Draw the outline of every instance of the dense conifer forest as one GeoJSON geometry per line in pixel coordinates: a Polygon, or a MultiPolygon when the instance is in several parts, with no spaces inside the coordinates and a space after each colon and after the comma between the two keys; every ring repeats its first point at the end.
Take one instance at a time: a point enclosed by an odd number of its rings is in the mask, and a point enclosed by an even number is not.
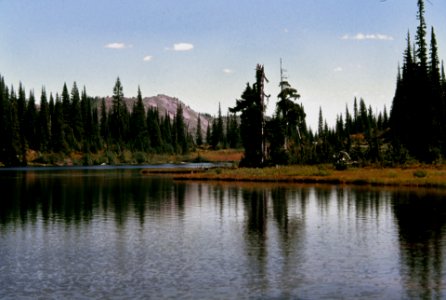
{"type": "Polygon", "coordinates": [[[129,108],[125,101],[123,87],[118,77],[113,88],[112,106],[107,108],[105,100],[88,96],[86,89],[80,90],[75,82],[69,90],[65,83],[60,94],[47,93],[44,87],[38,96],[32,91],[26,92],[22,83],[16,88],[8,85],[0,74],[0,163],[6,166],[34,164],[54,164],[73,152],[81,153],[81,164],[117,163],[125,151],[132,153],[134,163],[144,163],[148,154],[186,154],[197,149],[244,148],[244,155],[240,166],[256,167],[271,165],[336,163],[342,167],[345,163],[393,165],[416,161],[428,163],[441,162],[446,153],[446,78],[443,64],[439,58],[434,26],[428,30],[425,18],[424,1],[418,0],[417,27],[413,44],[411,34],[407,33],[407,47],[404,53],[402,66],[397,69],[395,94],[389,114],[385,106],[381,112],[374,112],[363,99],[354,98],[350,106],[346,105],[345,112],[339,114],[334,126],[329,127],[323,116],[323,107],[319,111],[318,129],[313,132],[306,124],[306,114],[298,92],[283,78],[279,84],[280,90],[274,116],[265,116],[265,71],[262,65],[257,65],[254,84],[247,84],[240,98],[224,117],[220,105],[216,116],[205,130],[199,116],[195,131],[190,129],[183,116],[183,107],[179,105],[174,118],[161,114],[157,108],[144,109],[140,88],[135,104],[129,108]],[[92,154],[96,154],[103,159],[93,161],[92,154]]]}

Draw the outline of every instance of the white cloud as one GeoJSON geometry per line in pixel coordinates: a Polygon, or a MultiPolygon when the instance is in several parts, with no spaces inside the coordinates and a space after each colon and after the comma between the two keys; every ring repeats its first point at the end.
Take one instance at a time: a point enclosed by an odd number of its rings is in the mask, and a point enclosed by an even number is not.
{"type": "Polygon", "coordinates": [[[341,39],[346,40],[373,40],[390,41],[395,39],[391,36],[383,34],[368,34],[358,33],[355,35],[350,35],[346,34],[341,37],[341,39]]]}
{"type": "Polygon", "coordinates": [[[148,62],[153,60],[153,56],[148,55],[144,57],[143,60],[143,61],[148,62]]]}
{"type": "Polygon", "coordinates": [[[173,50],[176,51],[189,51],[193,49],[194,47],[194,45],[190,43],[177,43],[173,45],[173,50]]]}
{"type": "Polygon", "coordinates": [[[221,71],[224,71],[222,72],[226,74],[230,74],[234,73],[234,70],[226,68],[221,71]]]}
{"type": "Polygon", "coordinates": [[[341,67],[337,67],[332,71],[337,72],[342,72],[343,70],[343,68],[341,67]]]}
{"type": "Polygon", "coordinates": [[[106,48],[113,49],[118,49],[131,48],[134,46],[130,44],[128,45],[124,43],[114,42],[115,43],[110,43],[105,45],[104,47],[106,48]]]}

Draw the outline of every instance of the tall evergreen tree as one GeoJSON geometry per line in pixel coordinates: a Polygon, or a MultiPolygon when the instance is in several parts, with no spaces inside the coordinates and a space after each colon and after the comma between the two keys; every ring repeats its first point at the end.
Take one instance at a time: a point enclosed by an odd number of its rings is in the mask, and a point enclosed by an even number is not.
{"type": "Polygon", "coordinates": [[[65,133],[64,128],[66,127],[64,121],[64,114],[63,103],[57,94],[56,97],[54,109],[54,113],[51,119],[51,126],[52,148],[54,152],[64,152],[68,150],[68,146],[65,139],[65,133]]]}
{"type": "MultiPolygon", "coordinates": [[[[441,80],[440,65],[438,54],[437,42],[434,29],[432,26],[431,31],[430,58],[429,67],[430,95],[432,103],[429,113],[432,117],[431,121],[432,125],[431,140],[432,148],[437,149],[436,151],[441,152],[441,148],[445,152],[445,141],[442,137],[445,135],[446,129],[444,123],[446,119],[446,104],[444,99],[442,96],[441,80]]],[[[440,153],[433,155],[438,157],[440,153]]]]}
{"type": "Polygon", "coordinates": [[[37,119],[37,112],[34,94],[31,90],[29,97],[28,102],[26,109],[22,126],[24,127],[25,138],[27,141],[29,149],[38,150],[37,129],[38,124],[37,119]]]}
{"type": "Polygon", "coordinates": [[[11,87],[10,91],[9,102],[6,112],[7,124],[8,131],[6,135],[5,144],[5,165],[18,165],[23,163],[21,153],[22,144],[20,134],[20,129],[18,109],[19,106],[17,97],[13,88],[11,87]]]}
{"type": "Polygon", "coordinates": [[[110,130],[109,126],[108,113],[105,100],[106,99],[102,98],[101,102],[101,106],[100,129],[100,134],[104,142],[108,145],[110,136],[110,130]]]}
{"type": "Polygon", "coordinates": [[[224,142],[224,135],[223,120],[221,110],[221,106],[219,102],[219,105],[218,114],[217,118],[214,118],[212,123],[211,140],[211,144],[210,144],[213,149],[216,149],[223,146],[224,142]]]}
{"type": "Polygon", "coordinates": [[[49,105],[47,97],[45,88],[43,87],[41,92],[40,105],[40,110],[38,116],[38,120],[37,135],[39,144],[39,148],[41,151],[46,152],[50,150],[50,114],[49,105]]]}
{"type": "Polygon", "coordinates": [[[358,123],[358,114],[359,116],[358,108],[357,99],[355,96],[353,106],[353,122],[354,126],[352,134],[353,133],[355,133],[359,132],[358,123]]]}
{"type": "Polygon", "coordinates": [[[2,142],[0,144],[0,161],[4,163],[7,166],[15,166],[20,164],[20,138],[18,117],[17,110],[17,99],[13,87],[9,90],[2,76],[0,76],[0,137],[2,142]]]}
{"type": "Polygon", "coordinates": [[[408,34],[408,45],[404,55],[404,62],[402,70],[402,74],[398,73],[397,87],[392,105],[390,120],[393,139],[394,149],[401,149],[406,148],[413,157],[424,162],[431,162],[437,159],[444,148],[443,132],[444,108],[439,81],[440,76],[437,44],[434,30],[432,30],[429,65],[428,61],[426,35],[426,24],[424,16],[424,1],[418,0],[417,18],[419,22],[416,34],[416,46],[413,51],[410,44],[410,35],[408,34]]]}
{"type": "Polygon", "coordinates": [[[319,107],[318,122],[318,135],[321,136],[323,135],[324,131],[324,122],[322,110],[322,107],[319,107]]]}
{"type": "Polygon", "coordinates": [[[268,124],[269,156],[271,163],[278,164],[288,164],[292,156],[295,161],[302,161],[303,138],[305,114],[302,106],[294,102],[301,97],[295,89],[285,80],[283,78],[279,85],[281,90],[278,96],[279,101],[277,102],[276,109],[276,115],[268,124]]]}
{"type": "Polygon", "coordinates": [[[174,144],[173,135],[172,131],[173,131],[170,117],[169,116],[168,112],[166,112],[165,116],[160,120],[161,128],[161,135],[163,138],[163,152],[170,153],[174,152],[174,144]]]}
{"type": "Polygon", "coordinates": [[[183,154],[185,154],[189,152],[189,145],[187,137],[187,129],[184,120],[182,104],[178,104],[176,114],[174,120],[174,130],[176,138],[177,152],[183,154]]]}
{"type": "Polygon", "coordinates": [[[418,9],[417,18],[419,22],[417,29],[416,36],[416,46],[417,44],[416,52],[418,61],[420,68],[421,73],[427,73],[427,60],[428,62],[427,53],[427,43],[426,41],[427,27],[425,19],[425,15],[424,0],[417,0],[418,9]]]}
{"type": "Polygon", "coordinates": [[[203,143],[202,133],[201,118],[200,114],[198,114],[197,123],[197,125],[195,137],[195,141],[197,146],[201,146],[203,143]]]}
{"type": "Polygon", "coordinates": [[[100,130],[99,115],[97,107],[96,107],[92,109],[92,116],[91,121],[92,119],[90,146],[90,151],[95,152],[102,148],[102,142],[100,136],[100,130]]]}
{"type": "Polygon", "coordinates": [[[239,148],[241,143],[240,138],[240,132],[237,117],[235,114],[231,114],[233,115],[228,115],[228,125],[227,136],[228,146],[233,149],[239,148]]]}
{"type": "MultiPolygon", "coordinates": [[[[71,103],[70,108],[69,119],[66,120],[67,124],[71,127],[73,134],[73,140],[71,146],[76,150],[81,150],[81,146],[83,143],[83,131],[84,127],[83,122],[83,116],[81,108],[81,102],[80,93],[78,88],[76,82],[74,82],[71,92],[71,103]]],[[[85,119],[86,123],[89,121],[85,119]]]]}
{"type": "Polygon", "coordinates": [[[263,66],[257,64],[256,73],[256,83],[252,86],[248,83],[241,97],[241,99],[236,101],[236,106],[229,110],[234,113],[241,112],[241,123],[240,127],[242,143],[245,150],[243,159],[240,163],[241,166],[254,167],[262,166],[265,160],[264,145],[264,117],[265,105],[262,100],[264,96],[264,87],[265,75],[263,66]]]}
{"type": "Polygon", "coordinates": [[[19,85],[17,103],[16,110],[17,108],[17,114],[19,133],[20,138],[20,142],[21,160],[23,164],[26,164],[26,154],[27,146],[28,148],[26,137],[25,126],[26,100],[26,92],[21,82],[19,85]]]}
{"type": "Polygon", "coordinates": [[[0,73],[0,141],[2,141],[0,148],[0,162],[4,162],[5,160],[5,155],[6,147],[4,144],[6,141],[7,133],[9,129],[7,126],[9,126],[8,122],[7,121],[7,113],[9,105],[8,93],[3,76],[2,77],[0,73]]]}
{"type": "Polygon", "coordinates": [[[151,148],[156,152],[164,152],[163,147],[163,136],[170,136],[171,134],[170,130],[166,129],[166,133],[162,133],[161,127],[161,121],[159,116],[159,112],[157,108],[149,108],[147,112],[147,116],[146,121],[149,134],[151,148]]]}
{"type": "Polygon", "coordinates": [[[110,133],[113,141],[118,147],[118,151],[121,151],[124,145],[124,140],[126,132],[126,118],[127,110],[124,101],[124,97],[123,88],[120,80],[118,76],[113,91],[113,101],[111,113],[110,118],[110,133]]]}
{"type": "MultiPolygon", "coordinates": [[[[71,116],[72,115],[72,111],[70,95],[66,84],[65,82],[62,89],[61,98],[60,108],[62,114],[57,116],[57,117],[61,122],[63,133],[65,146],[65,150],[72,150],[76,145],[75,139],[73,131],[71,116]]],[[[56,98],[55,111],[57,104],[57,100],[56,98]]]]}
{"type": "Polygon", "coordinates": [[[280,121],[283,125],[282,126],[285,131],[285,139],[283,147],[286,149],[288,148],[288,141],[294,137],[298,137],[301,141],[302,137],[302,125],[305,118],[305,114],[303,108],[298,103],[293,102],[300,98],[300,96],[295,88],[292,87],[287,81],[283,80],[280,84],[281,91],[278,96],[279,100],[277,103],[276,116],[280,121]]]}
{"type": "Polygon", "coordinates": [[[140,88],[138,86],[137,100],[134,105],[131,117],[131,121],[130,125],[131,125],[130,133],[133,139],[132,142],[134,150],[139,151],[149,151],[149,136],[147,128],[146,114],[143,102],[140,88]]]}
{"type": "Polygon", "coordinates": [[[208,122],[208,125],[206,131],[206,143],[207,145],[211,145],[212,141],[211,123],[212,122],[208,122]]]}
{"type": "Polygon", "coordinates": [[[90,152],[92,146],[96,138],[93,132],[93,120],[91,103],[91,99],[87,95],[86,89],[84,85],[81,95],[80,106],[82,125],[82,147],[84,152],[90,152]]]}

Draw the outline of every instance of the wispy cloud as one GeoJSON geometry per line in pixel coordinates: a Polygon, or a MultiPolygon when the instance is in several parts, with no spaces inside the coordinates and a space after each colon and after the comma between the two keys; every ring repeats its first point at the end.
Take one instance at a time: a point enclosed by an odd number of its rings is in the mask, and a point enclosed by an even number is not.
{"type": "Polygon", "coordinates": [[[132,48],[133,46],[134,45],[117,42],[114,42],[112,43],[107,44],[103,47],[111,49],[119,49],[132,48]]]}
{"type": "Polygon", "coordinates": [[[335,72],[342,72],[343,70],[343,68],[341,67],[337,67],[332,70],[335,72]]]}
{"type": "Polygon", "coordinates": [[[384,34],[368,34],[358,33],[355,35],[350,35],[346,34],[341,37],[342,40],[373,40],[390,41],[395,39],[391,36],[384,34]]]}
{"type": "Polygon", "coordinates": [[[234,70],[226,68],[222,70],[224,72],[222,73],[229,74],[233,74],[234,72],[234,70]]]}
{"type": "Polygon", "coordinates": [[[190,51],[194,49],[194,45],[190,43],[176,43],[175,45],[174,43],[172,50],[175,51],[190,51]]]}
{"type": "Polygon", "coordinates": [[[153,60],[153,56],[149,55],[145,56],[144,56],[143,60],[144,62],[148,62],[153,60]]]}

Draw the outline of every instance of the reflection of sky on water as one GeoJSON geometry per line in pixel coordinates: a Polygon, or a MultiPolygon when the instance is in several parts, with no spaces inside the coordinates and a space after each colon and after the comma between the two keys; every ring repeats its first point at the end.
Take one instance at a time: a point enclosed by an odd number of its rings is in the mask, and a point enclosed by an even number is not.
{"type": "Polygon", "coordinates": [[[138,171],[112,172],[106,176],[87,170],[57,174],[33,172],[5,176],[1,173],[0,228],[0,283],[7,296],[47,295],[77,297],[134,297],[138,296],[220,298],[250,296],[256,297],[315,298],[401,298],[410,297],[433,298],[446,296],[441,288],[445,283],[443,257],[446,207],[443,194],[372,190],[343,187],[323,187],[252,184],[185,183],[172,181],[164,177],[141,176],[138,171]]]}

